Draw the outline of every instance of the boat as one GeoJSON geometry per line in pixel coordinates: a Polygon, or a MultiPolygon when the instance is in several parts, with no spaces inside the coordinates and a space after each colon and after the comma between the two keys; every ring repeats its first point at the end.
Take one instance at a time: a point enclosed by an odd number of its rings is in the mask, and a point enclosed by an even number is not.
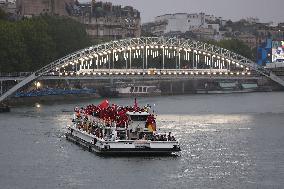
{"type": "Polygon", "coordinates": [[[102,97],[108,97],[106,98],[114,97],[118,97],[118,93],[119,94],[115,87],[108,86],[104,86],[98,89],[98,94],[102,97]]]}
{"type": "Polygon", "coordinates": [[[103,155],[172,155],[181,150],[178,142],[172,134],[171,132],[167,133],[162,133],[157,131],[156,122],[156,118],[149,106],[142,107],[138,107],[136,100],[134,106],[119,106],[114,104],[110,105],[108,101],[106,100],[97,106],[93,105],[89,105],[85,108],[75,108],[74,118],[73,116],[72,124],[68,126],[68,131],[66,134],[66,139],[87,149],[88,151],[103,155]]]}
{"type": "Polygon", "coordinates": [[[157,86],[141,85],[136,84],[134,85],[125,85],[117,86],[116,89],[118,96],[122,97],[137,96],[157,96],[161,95],[161,91],[157,86]]]}

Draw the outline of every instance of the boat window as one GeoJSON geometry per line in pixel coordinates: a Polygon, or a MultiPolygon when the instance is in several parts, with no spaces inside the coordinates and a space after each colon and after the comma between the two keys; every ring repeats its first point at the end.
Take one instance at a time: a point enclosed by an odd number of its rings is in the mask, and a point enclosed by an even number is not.
{"type": "Polygon", "coordinates": [[[131,115],[131,120],[134,121],[146,121],[148,116],[146,115],[131,115]]]}
{"type": "Polygon", "coordinates": [[[133,92],[137,92],[138,91],[138,87],[135,87],[135,91],[133,92]]]}
{"type": "Polygon", "coordinates": [[[147,92],[147,88],[145,86],[143,89],[143,92],[147,92]]]}
{"type": "Polygon", "coordinates": [[[135,87],[131,87],[130,90],[131,94],[133,92],[134,88],[135,87]]]}
{"type": "Polygon", "coordinates": [[[142,87],[139,87],[139,92],[142,92],[142,87]]]}

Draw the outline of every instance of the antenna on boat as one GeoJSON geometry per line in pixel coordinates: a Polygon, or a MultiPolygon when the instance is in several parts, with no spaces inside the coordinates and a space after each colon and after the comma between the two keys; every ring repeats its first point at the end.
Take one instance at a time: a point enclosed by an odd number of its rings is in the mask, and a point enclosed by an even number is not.
{"type": "Polygon", "coordinates": [[[134,110],[136,111],[138,107],[137,99],[135,97],[134,104],[134,110]]]}

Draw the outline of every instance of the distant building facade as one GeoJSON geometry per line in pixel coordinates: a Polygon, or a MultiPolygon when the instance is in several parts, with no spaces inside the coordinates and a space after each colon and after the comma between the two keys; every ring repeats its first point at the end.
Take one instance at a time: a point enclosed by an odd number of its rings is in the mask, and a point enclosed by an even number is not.
{"type": "Polygon", "coordinates": [[[75,0],[17,0],[16,4],[17,6],[17,12],[19,16],[24,17],[30,17],[42,15],[44,14],[51,15],[67,16],[72,18],[82,23],[86,26],[86,30],[89,36],[93,39],[118,39],[130,37],[140,37],[141,33],[141,20],[139,11],[130,6],[115,6],[111,3],[97,2],[94,0],[88,3],[80,3],[75,0]]]}
{"type": "Polygon", "coordinates": [[[73,0],[17,0],[16,3],[18,14],[23,17],[27,17],[38,16],[42,14],[56,15],[67,16],[69,15],[68,9],[74,5],[75,1],[73,0]]]}
{"type": "Polygon", "coordinates": [[[17,11],[16,7],[16,3],[15,1],[1,0],[0,1],[0,7],[5,13],[15,15],[17,11]]]}
{"type": "Polygon", "coordinates": [[[141,20],[139,11],[130,6],[124,6],[126,7],[112,5],[112,3],[108,3],[98,2],[92,1],[91,3],[83,4],[77,4],[76,10],[79,10],[74,12],[73,17],[82,23],[86,24],[87,32],[92,39],[102,38],[105,39],[119,39],[132,37],[140,37],[141,33],[141,20]]]}
{"type": "Polygon", "coordinates": [[[205,15],[204,13],[194,14],[181,13],[177,13],[175,14],[169,14],[163,15],[156,17],[154,22],[147,23],[142,26],[144,31],[148,32],[146,33],[151,33],[157,36],[161,36],[170,33],[181,33],[192,32],[201,38],[212,39],[216,38],[214,37],[218,35],[219,35],[219,24],[213,22],[217,20],[217,18],[211,15],[205,15]]]}

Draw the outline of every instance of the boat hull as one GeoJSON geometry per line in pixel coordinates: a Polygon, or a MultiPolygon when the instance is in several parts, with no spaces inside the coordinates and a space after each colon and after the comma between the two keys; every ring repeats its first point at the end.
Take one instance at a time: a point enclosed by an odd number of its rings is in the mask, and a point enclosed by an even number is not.
{"type": "Polygon", "coordinates": [[[146,147],[138,148],[101,148],[98,146],[81,138],[70,133],[66,133],[66,139],[84,148],[84,149],[97,154],[104,155],[171,155],[175,152],[179,152],[180,151],[180,147],[168,148],[150,148],[146,147]]]}

